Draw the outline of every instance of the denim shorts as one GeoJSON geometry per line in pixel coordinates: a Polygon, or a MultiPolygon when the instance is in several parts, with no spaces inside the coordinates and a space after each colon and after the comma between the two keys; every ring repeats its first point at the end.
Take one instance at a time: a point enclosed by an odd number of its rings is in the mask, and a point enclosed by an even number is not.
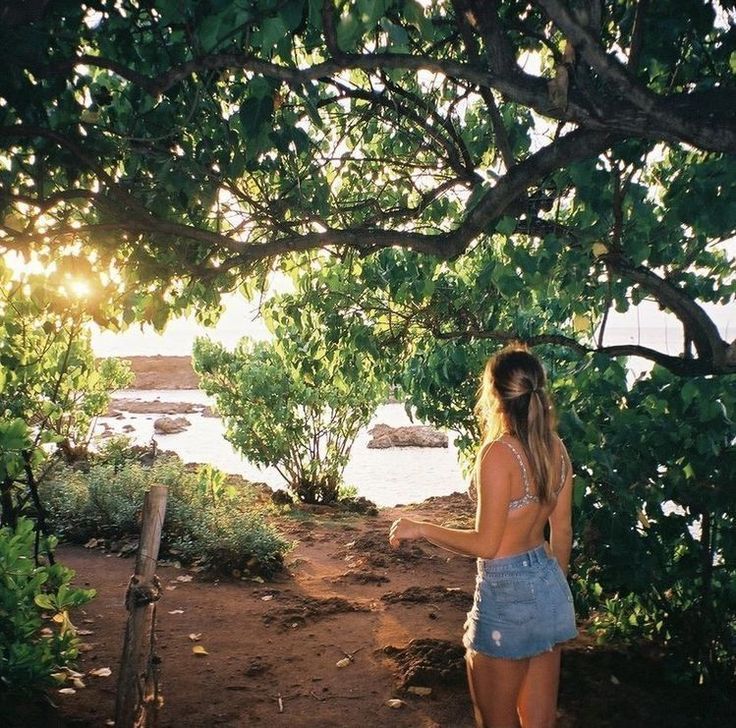
{"type": "Polygon", "coordinates": [[[482,653],[492,657],[515,659],[527,658],[553,649],[556,644],[572,639],[577,635],[572,595],[566,579],[556,559],[548,555],[543,544],[535,549],[511,556],[492,560],[479,559],[473,607],[467,615],[463,640],[466,649],[482,653]]]}

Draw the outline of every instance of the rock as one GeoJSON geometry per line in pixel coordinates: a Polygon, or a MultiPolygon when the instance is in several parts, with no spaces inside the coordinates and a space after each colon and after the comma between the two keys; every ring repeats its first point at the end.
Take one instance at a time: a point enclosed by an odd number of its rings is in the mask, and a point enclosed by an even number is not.
{"type": "Polygon", "coordinates": [[[195,413],[205,414],[210,408],[202,404],[180,401],[145,400],[124,398],[111,399],[109,411],[104,415],[108,417],[123,418],[123,412],[138,414],[156,414],[175,415],[195,413]]]}
{"type": "Polygon", "coordinates": [[[192,423],[184,417],[176,417],[174,418],[165,416],[159,418],[154,421],[154,430],[159,434],[173,434],[181,432],[188,428],[192,423]]]}
{"type": "Polygon", "coordinates": [[[123,426],[122,430],[123,432],[128,433],[133,432],[135,429],[133,425],[128,424],[123,426]]]}
{"type": "Polygon", "coordinates": [[[448,435],[441,432],[430,426],[420,425],[404,426],[395,428],[384,424],[378,424],[370,430],[372,438],[366,447],[381,449],[393,447],[448,447],[448,435]]]}
{"type": "Polygon", "coordinates": [[[272,502],[276,505],[289,505],[293,504],[294,500],[292,496],[286,491],[282,489],[277,489],[272,493],[271,498],[272,502]]]}

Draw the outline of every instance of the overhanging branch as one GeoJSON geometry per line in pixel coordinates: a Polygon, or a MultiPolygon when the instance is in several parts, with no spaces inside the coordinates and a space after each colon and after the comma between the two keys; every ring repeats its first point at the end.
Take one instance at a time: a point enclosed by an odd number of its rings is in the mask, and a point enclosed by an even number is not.
{"type": "Polygon", "coordinates": [[[667,98],[660,97],[638,81],[630,72],[625,65],[604,50],[599,41],[588,29],[580,25],[566,6],[559,0],[537,0],[537,4],[542,7],[549,17],[572,43],[587,63],[606,81],[617,90],[621,101],[626,105],[631,101],[642,113],[641,125],[654,124],[667,134],[701,148],[733,152],[736,148],[736,127],[734,114],[720,118],[715,114],[709,113],[710,109],[691,105],[684,113],[677,113],[667,98]]]}
{"type": "MultiPolygon", "coordinates": [[[[104,68],[157,97],[188,77],[207,71],[239,70],[279,80],[295,86],[333,76],[347,70],[375,71],[380,69],[417,71],[424,70],[471,82],[481,88],[495,89],[510,100],[531,108],[544,116],[613,134],[623,134],[655,140],[685,141],[705,150],[736,153],[736,116],[723,105],[723,89],[717,88],[695,94],[677,94],[670,97],[658,97],[639,85],[637,98],[645,105],[632,104],[625,94],[619,98],[599,98],[594,110],[584,97],[572,90],[563,110],[549,99],[546,79],[525,73],[515,63],[513,69],[496,74],[479,64],[471,64],[419,55],[394,53],[341,54],[317,64],[300,68],[272,63],[244,53],[217,53],[187,61],[155,76],[148,76],[109,58],[87,54],[59,61],[50,66],[34,68],[34,73],[40,77],[63,73],[79,65],[104,68]],[[712,96],[718,103],[707,103],[712,96]]],[[[624,67],[615,77],[633,83],[624,67]]],[[[597,53],[609,62],[614,62],[594,41],[597,53]]]]}
{"type": "Polygon", "coordinates": [[[541,334],[533,336],[525,336],[507,331],[471,329],[452,331],[433,331],[433,335],[440,339],[479,339],[499,341],[504,343],[521,342],[533,347],[546,344],[560,346],[571,349],[581,354],[599,353],[614,358],[636,356],[652,361],[679,376],[687,377],[713,374],[718,375],[736,373],[736,362],[717,366],[712,362],[700,359],[689,359],[668,355],[648,347],[637,345],[618,345],[593,347],[585,345],[570,337],[559,334],[541,334]]]}

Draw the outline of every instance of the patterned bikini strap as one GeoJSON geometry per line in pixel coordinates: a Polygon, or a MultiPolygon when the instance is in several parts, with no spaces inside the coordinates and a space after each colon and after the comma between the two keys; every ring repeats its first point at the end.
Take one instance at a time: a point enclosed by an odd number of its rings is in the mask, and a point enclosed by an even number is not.
{"type": "Polygon", "coordinates": [[[511,442],[503,440],[498,441],[507,446],[513,453],[518,463],[522,473],[522,480],[526,497],[531,494],[527,470],[522,458],[516,447],[511,442]]]}
{"type": "Polygon", "coordinates": [[[559,494],[564,486],[565,481],[566,477],[566,471],[565,450],[561,438],[558,438],[560,445],[560,451],[561,469],[560,482],[558,487],[556,491],[555,490],[556,494],[559,494]]]}
{"type": "MultiPolygon", "coordinates": [[[[506,445],[513,453],[520,467],[522,474],[522,479],[525,492],[525,496],[529,496],[531,493],[527,469],[521,456],[517,449],[511,442],[503,440],[498,441],[506,445]]],[[[560,481],[558,487],[555,491],[555,494],[558,494],[564,486],[566,475],[566,464],[562,442],[560,439],[560,463],[561,461],[560,481]]]]}

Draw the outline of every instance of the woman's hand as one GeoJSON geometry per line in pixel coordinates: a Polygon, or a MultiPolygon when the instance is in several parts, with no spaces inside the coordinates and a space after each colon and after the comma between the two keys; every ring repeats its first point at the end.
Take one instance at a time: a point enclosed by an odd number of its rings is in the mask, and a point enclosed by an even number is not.
{"type": "Polygon", "coordinates": [[[421,538],[420,527],[420,523],[407,518],[399,518],[391,525],[389,533],[389,543],[392,548],[398,548],[402,540],[411,540],[421,538]]]}

